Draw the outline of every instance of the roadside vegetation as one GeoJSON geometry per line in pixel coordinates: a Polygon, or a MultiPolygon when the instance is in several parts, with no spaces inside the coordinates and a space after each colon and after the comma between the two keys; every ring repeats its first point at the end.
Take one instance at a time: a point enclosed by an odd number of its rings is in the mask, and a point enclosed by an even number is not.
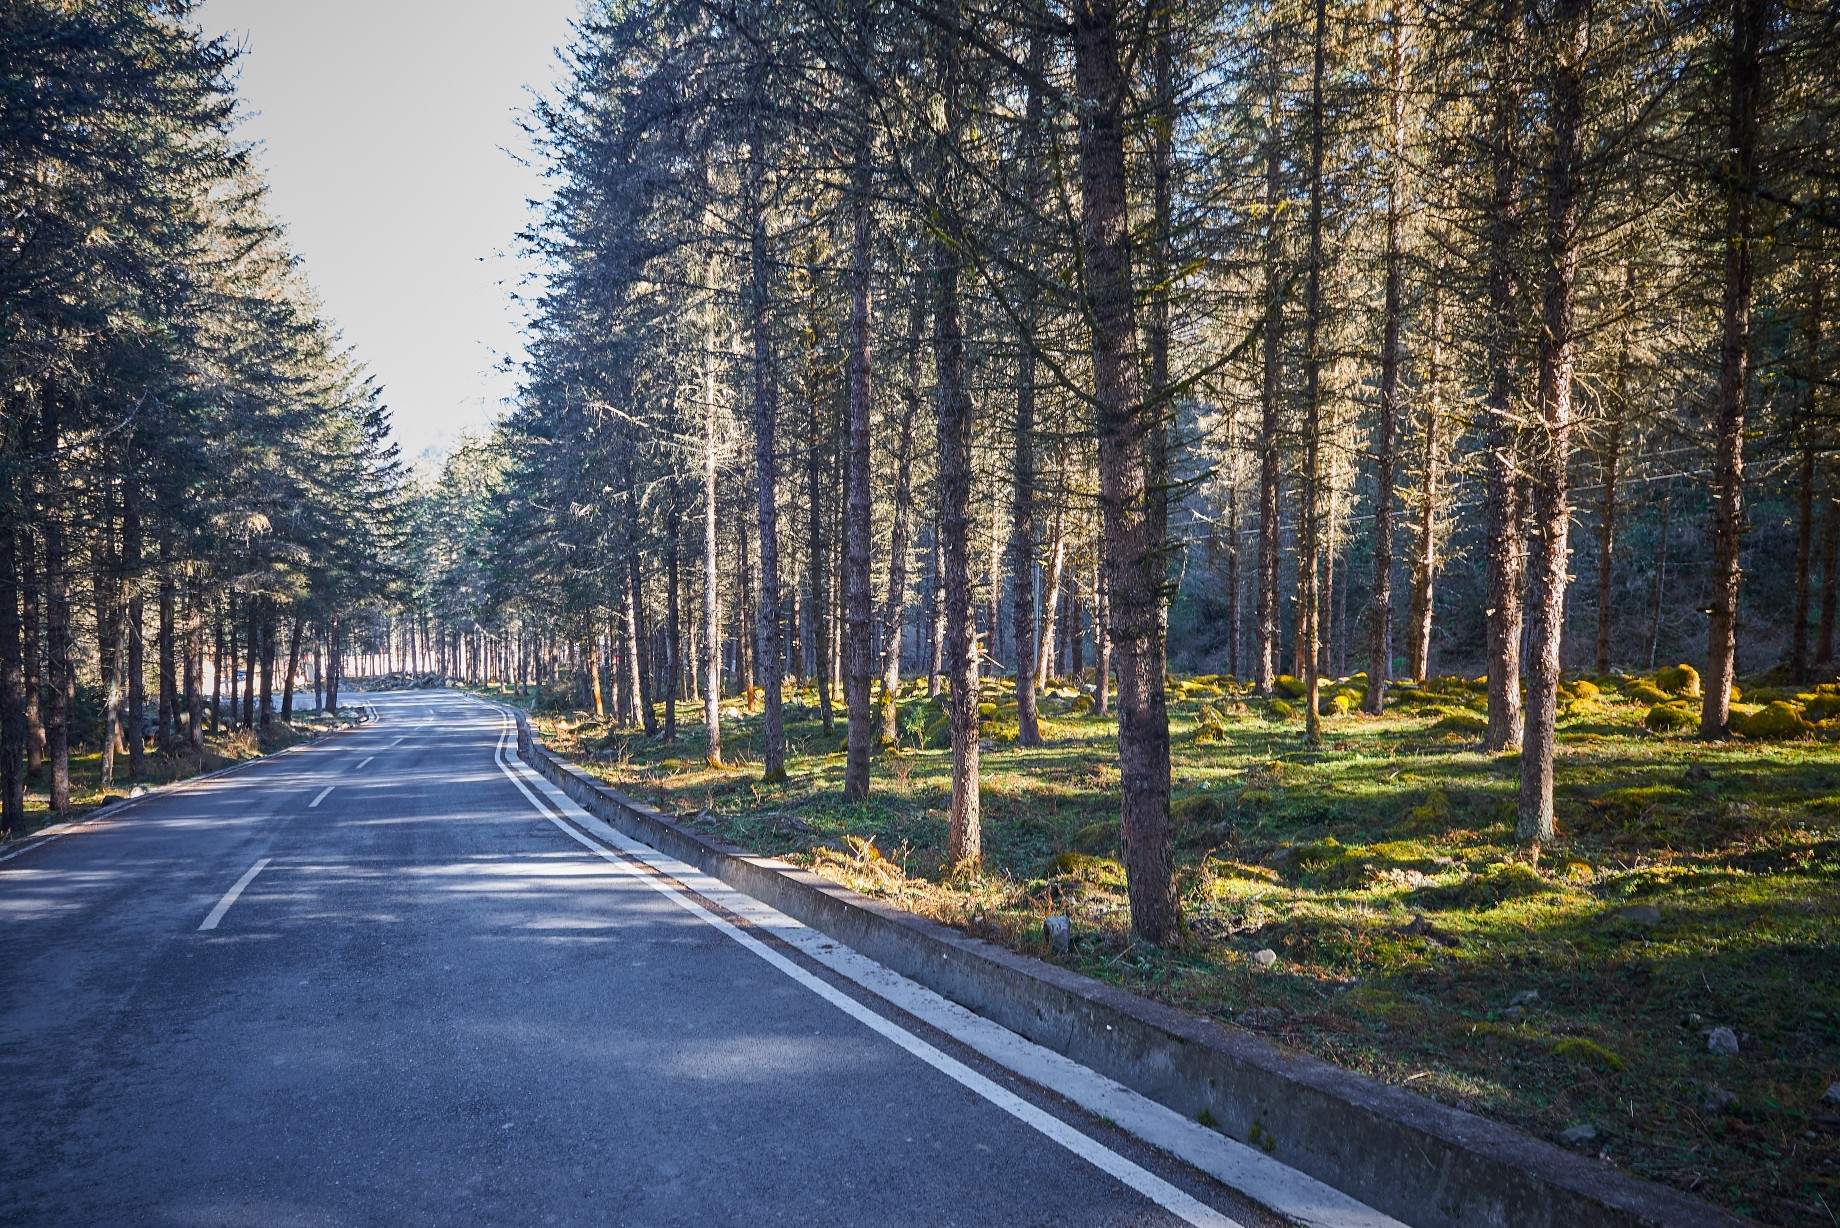
{"type": "MultiPolygon", "coordinates": [[[[841,802],[842,737],[823,735],[815,692],[788,693],[788,779],[763,785],[745,703],[723,701],[729,769],[706,766],[695,730],[669,746],[508,687],[491,693],[531,707],[546,744],[616,786],[715,836],[789,860],[884,901],[1533,1132],[1773,1224],[1809,1224],[1840,1208],[1840,1090],[1840,997],[1840,687],[1743,690],[1736,723],[1781,721],[1790,708],[1798,725],[1708,746],[1654,714],[1691,697],[1690,670],[1569,682],[1558,753],[1558,842],[1537,850],[1514,842],[1517,758],[1481,751],[1483,686],[1463,678],[1394,685],[1385,715],[1330,717],[1321,747],[1305,749],[1295,705],[1210,676],[1171,683],[1177,876],[1188,938],[1164,950],[1133,942],[1118,843],[1114,721],[1090,714],[1086,691],[1057,687],[1043,695],[1044,746],[1017,748],[1009,687],[986,683],[983,703],[985,855],[981,871],[946,863],[951,756],[939,737],[943,704],[910,685],[899,703],[901,742],[878,754],[869,801],[841,802]],[[1074,940],[1064,953],[1046,945],[1043,919],[1068,915],[1074,940]]],[[[1328,690],[1330,710],[1361,691],[1359,676],[1328,690]]]]}

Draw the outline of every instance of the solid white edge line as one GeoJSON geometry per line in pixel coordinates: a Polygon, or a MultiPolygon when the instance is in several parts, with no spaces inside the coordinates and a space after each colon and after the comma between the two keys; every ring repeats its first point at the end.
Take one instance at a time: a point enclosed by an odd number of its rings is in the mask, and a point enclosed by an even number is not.
{"type": "Polygon", "coordinates": [[[1248,1145],[1191,1119],[961,1006],[715,878],[632,839],[587,812],[513,753],[510,757],[555,806],[593,834],[750,923],[765,928],[812,959],[1003,1066],[1211,1176],[1280,1215],[1310,1228],[1407,1228],[1400,1221],[1248,1145]]]}
{"type": "MultiPolygon", "coordinates": [[[[548,811],[507,763],[505,749],[508,735],[502,733],[494,762],[544,817],[580,844],[713,927],[791,979],[866,1026],[1161,1207],[1198,1228],[1245,1228],[1240,1224],[1004,1088],[844,994],[688,897],[634,866],[548,811]]],[[[511,761],[525,766],[512,754],[511,761]]]]}
{"type": "Polygon", "coordinates": [[[263,858],[256,861],[229,890],[209,913],[199,927],[199,931],[209,931],[217,928],[223,916],[236,901],[245,889],[272,859],[263,858]]]}
{"type": "Polygon", "coordinates": [[[309,803],[308,808],[317,808],[330,792],[332,792],[335,786],[327,786],[309,803]]]}

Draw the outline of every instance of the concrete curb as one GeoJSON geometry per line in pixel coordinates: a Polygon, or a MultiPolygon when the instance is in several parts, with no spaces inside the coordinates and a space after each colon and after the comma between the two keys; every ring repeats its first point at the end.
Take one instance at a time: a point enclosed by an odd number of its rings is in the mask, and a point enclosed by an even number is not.
{"type": "Polygon", "coordinates": [[[1051,1048],[1188,1117],[1208,1112],[1228,1136],[1262,1144],[1275,1158],[1417,1228],[1737,1228],[1748,1221],[1676,1191],[1627,1176],[1524,1133],[1152,1001],[898,910],[777,859],[757,856],[676,823],[652,807],[611,789],[542,747],[522,710],[508,708],[518,723],[520,749],[528,762],[585,809],[634,839],[704,871],[1035,1043],[1051,1048]]]}

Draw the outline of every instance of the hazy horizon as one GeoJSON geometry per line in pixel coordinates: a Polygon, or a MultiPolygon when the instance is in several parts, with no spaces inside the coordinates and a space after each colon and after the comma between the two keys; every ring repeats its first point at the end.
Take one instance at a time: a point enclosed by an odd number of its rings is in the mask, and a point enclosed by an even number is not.
{"type": "Polygon", "coordinates": [[[538,0],[511,8],[474,2],[445,6],[433,25],[427,5],[397,1],[326,0],[310,7],[267,0],[208,0],[196,14],[203,28],[244,44],[237,86],[246,117],[241,134],[262,144],[260,163],[272,188],[272,209],[285,225],[328,318],[381,385],[405,459],[450,447],[464,429],[489,424],[516,382],[500,361],[520,354],[521,311],[510,297],[531,264],[516,254],[515,234],[530,219],[525,203],[544,189],[514,115],[557,75],[554,49],[566,42],[579,0],[538,0]]]}

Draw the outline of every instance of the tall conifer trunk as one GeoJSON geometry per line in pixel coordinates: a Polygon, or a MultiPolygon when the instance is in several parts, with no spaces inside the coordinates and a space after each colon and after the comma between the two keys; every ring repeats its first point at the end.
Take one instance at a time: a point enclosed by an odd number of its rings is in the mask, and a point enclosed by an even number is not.
{"type": "Polygon", "coordinates": [[[1280,89],[1277,27],[1274,22],[1270,52],[1270,79],[1267,89],[1263,218],[1266,231],[1263,256],[1264,273],[1259,443],[1259,517],[1256,564],[1254,682],[1258,694],[1269,697],[1273,692],[1281,639],[1279,620],[1280,491],[1282,482],[1280,444],[1283,309],[1282,254],[1280,216],[1282,201],[1282,94],[1280,89]]]}
{"type": "Polygon", "coordinates": [[[912,500],[911,470],[914,457],[914,431],[921,398],[921,367],[925,325],[924,278],[916,277],[909,312],[907,368],[894,481],[894,502],[889,551],[888,587],[882,615],[882,697],[880,706],[881,736],[885,743],[893,745],[899,737],[897,702],[900,680],[903,617],[907,592],[907,560],[912,500]]]}
{"type": "Polygon", "coordinates": [[[1727,157],[1722,177],[1725,187],[1723,315],[1714,489],[1712,590],[1700,731],[1702,739],[1727,737],[1736,657],[1742,518],[1743,444],[1751,354],[1751,305],[1755,265],[1755,193],[1757,189],[1763,52],[1769,17],[1769,0],[1731,0],[1727,157]]]}
{"type": "Polygon", "coordinates": [[[1163,490],[1152,485],[1161,460],[1151,455],[1161,437],[1162,399],[1142,396],[1128,213],[1125,118],[1129,95],[1120,44],[1121,13],[1117,0],[1077,0],[1072,9],[1074,80],[1079,106],[1080,243],[1088,302],[1111,642],[1118,678],[1121,837],[1134,935],[1159,947],[1178,940],[1183,932],[1174,882],[1169,807],[1170,771],[1162,611],[1164,544],[1157,536],[1163,490]]]}
{"type": "MultiPolygon", "coordinates": [[[[848,418],[845,447],[847,497],[844,522],[843,666],[847,732],[844,797],[852,801],[869,796],[872,728],[871,688],[875,670],[872,660],[871,533],[871,362],[873,237],[873,130],[868,119],[873,110],[865,100],[857,121],[860,126],[850,172],[850,310],[848,364],[848,418]]],[[[866,23],[866,8],[859,10],[858,21],[866,23]]]]}
{"type": "Polygon", "coordinates": [[[764,108],[767,104],[762,83],[757,81],[754,92],[755,124],[747,171],[747,202],[750,237],[751,291],[748,300],[752,346],[753,420],[756,469],[759,571],[755,629],[755,662],[762,691],[763,714],[761,726],[762,779],[774,784],[785,779],[782,689],[785,674],[780,619],[782,601],[778,509],[777,396],[773,368],[773,344],[771,334],[771,273],[767,218],[764,108]]]}
{"type": "Polygon", "coordinates": [[[1575,306],[1583,191],[1586,64],[1590,47],[1591,0],[1558,0],[1549,103],[1553,127],[1553,151],[1547,175],[1548,204],[1545,281],[1538,377],[1539,418],[1528,433],[1527,466],[1531,476],[1533,544],[1530,573],[1530,651],[1523,751],[1521,755],[1517,834],[1522,841],[1549,842],[1555,836],[1554,777],[1557,708],[1569,556],[1569,472],[1575,356],[1575,306]]]}
{"type": "Polygon", "coordinates": [[[1383,327],[1380,398],[1374,434],[1375,486],[1373,532],[1373,574],[1367,618],[1369,639],[1365,711],[1376,716],[1382,712],[1391,669],[1393,638],[1392,596],[1395,484],[1395,444],[1401,385],[1404,258],[1402,236],[1405,202],[1405,103],[1407,80],[1404,21],[1397,2],[1389,14],[1388,74],[1388,176],[1385,223],[1383,327]]]}
{"type": "Polygon", "coordinates": [[[1520,683],[1525,549],[1522,541],[1524,488],[1520,472],[1521,434],[1513,403],[1520,356],[1518,245],[1522,222],[1521,173],[1518,144],[1522,105],[1518,77],[1524,52],[1522,0],[1501,0],[1495,31],[1491,126],[1493,193],[1485,218],[1488,270],[1488,382],[1482,415],[1486,424],[1487,486],[1484,514],[1488,707],[1487,749],[1499,751],[1520,745],[1523,721],[1520,683]]]}

